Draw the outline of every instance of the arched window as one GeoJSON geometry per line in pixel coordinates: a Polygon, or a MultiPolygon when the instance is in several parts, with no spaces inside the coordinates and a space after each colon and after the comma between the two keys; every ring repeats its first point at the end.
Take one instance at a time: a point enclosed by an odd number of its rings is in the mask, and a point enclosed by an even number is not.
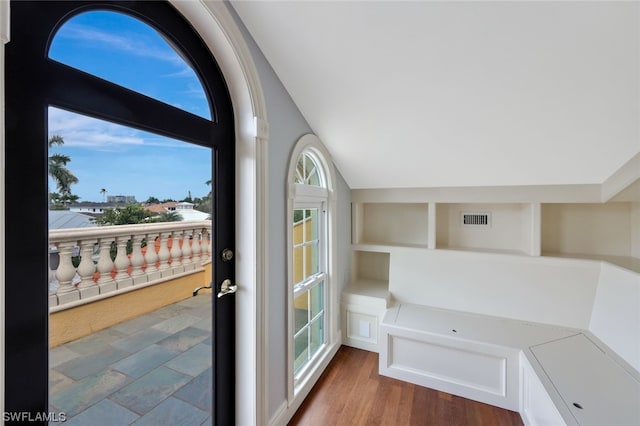
{"type": "Polygon", "coordinates": [[[289,244],[289,284],[288,288],[289,310],[289,394],[290,400],[296,396],[319,366],[328,353],[335,338],[335,317],[338,310],[334,307],[332,285],[333,224],[334,193],[333,188],[333,167],[328,153],[315,135],[305,135],[298,142],[292,154],[289,172],[289,218],[288,222],[289,244]]]}

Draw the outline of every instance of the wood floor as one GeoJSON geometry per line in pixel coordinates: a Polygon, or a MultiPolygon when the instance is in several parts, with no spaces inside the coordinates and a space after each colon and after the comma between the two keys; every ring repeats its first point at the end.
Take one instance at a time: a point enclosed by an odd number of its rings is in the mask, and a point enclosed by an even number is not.
{"type": "Polygon", "coordinates": [[[322,426],[329,425],[386,425],[391,426],[414,425],[486,425],[494,426],[523,425],[518,413],[382,376],[378,375],[378,354],[349,347],[343,345],[288,425],[322,426]]]}

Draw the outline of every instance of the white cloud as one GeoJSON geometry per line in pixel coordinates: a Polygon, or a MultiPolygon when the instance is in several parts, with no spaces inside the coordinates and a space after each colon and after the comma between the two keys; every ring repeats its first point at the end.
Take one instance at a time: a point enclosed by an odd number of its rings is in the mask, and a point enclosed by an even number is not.
{"type": "Polygon", "coordinates": [[[57,35],[63,38],[79,40],[88,45],[107,47],[110,50],[119,50],[135,56],[158,59],[164,61],[169,62],[175,65],[184,65],[184,60],[167,44],[167,48],[163,49],[159,47],[147,42],[141,34],[137,34],[121,35],[104,31],[94,28],[71,22],[65,25],[57,35]]]}
{"type": "Polygon", "coordinates": [[[193,145],[176,140],[101,120],[53,107],[49,107],[49,135],[62,135],[66,147],[81,147],[101,151],[110,151],[121,150],[128,146],[161,146],[167,148],[193,148],[193,145]]]}

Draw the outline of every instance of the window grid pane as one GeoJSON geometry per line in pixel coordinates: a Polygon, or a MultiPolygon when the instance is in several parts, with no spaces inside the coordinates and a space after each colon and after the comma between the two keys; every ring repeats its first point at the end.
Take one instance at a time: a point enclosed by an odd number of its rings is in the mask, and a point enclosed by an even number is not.
{"type": "Polygon", "coordinates": [[[294,283],[302,282],[318,272],[320,267],[320,252],[319,248],[320,244],[319,235],[318,208],[311,209],[294,209],[293,239],[293,261],[294,283]]]}

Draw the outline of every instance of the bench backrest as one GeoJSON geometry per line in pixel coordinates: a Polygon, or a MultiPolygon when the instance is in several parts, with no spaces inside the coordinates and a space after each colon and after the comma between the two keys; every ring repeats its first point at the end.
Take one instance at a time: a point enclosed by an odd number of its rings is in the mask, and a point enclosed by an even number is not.
{"type": "Polygon", "coordinates": [[[640,274],[606,263],[602,263],[589,329],[595,335],[610,347],[637,370],[640,371],[640,274]]]}
{"type": "Polygon", "coordinates": [[[532,257],[445,250],[421,250],[394,248],[390,256],[389,287],[395,299],[399,301],[443,308],[583,329],[588,329],[600,272],[600,264],[596,262],[538,257],[532,257]]]}

